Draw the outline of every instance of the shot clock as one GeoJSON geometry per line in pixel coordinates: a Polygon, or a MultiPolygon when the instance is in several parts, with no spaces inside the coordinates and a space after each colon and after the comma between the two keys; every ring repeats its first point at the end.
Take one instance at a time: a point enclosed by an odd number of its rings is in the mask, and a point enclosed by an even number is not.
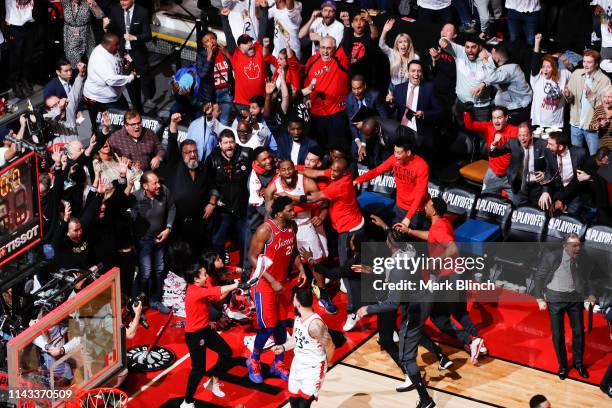
{"type": "Polygon", "coordinates": [[[0,169],[0,266],[1,266],[38,242],[42,236],[42,227],[37,170],[37,156],[31,152],[0,169]]]}

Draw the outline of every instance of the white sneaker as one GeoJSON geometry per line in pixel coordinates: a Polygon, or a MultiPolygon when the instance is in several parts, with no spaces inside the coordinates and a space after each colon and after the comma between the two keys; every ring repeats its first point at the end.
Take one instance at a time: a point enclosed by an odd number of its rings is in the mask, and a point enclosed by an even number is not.
{"type": "Polygon", "coordinates": [[[470,359],[473,364],[475,364],[481,351],[481,347],[484,341],[480,338],[474,338],[470,345],[470,359]]]}
{"type": "Polygon", "coordinates": [[[343,327],[343,331],[347,332],[353,329],[357,323],[360,319],[355,313],[350,313],[352,314],[348,314],[347,319],[343,327]]]}
{"type": "Polygon", "coordinates": [[[488,350],[485,346],[484,344],[484,340],[483,340],[481,345],[480,348],[480,354],[484,354],[482,355],[488,354],[488,350]]]}
{"type": "Polygon", "coordinates": [[[211,376],[204,384],[203,387],[208,390],[212,392],[216,397],[220,398],[224,398],[226,395],[221,389],[221,384],[218,382],[214,382],[211,376]]]}
{"type": "Polygon", "coordinates": [[[195,408],[195,404],[194,402],[190,403],[187,403],[185,400],[181,403],[180,408],[195,408]]]}
{"type": "Polygon", "coordinates": [[[347,292],[346,285],[345,287],[344,281],[342,278],[340,281],[340,289],[342,292],[346,294],[347,292]]]}
{"type": "Polygon", "coordinates": [[[398,343],[400,339],[399,340],[399,335],[397,331],[394,331],[393,334],[393,342],[398,343]]]}
{"type": "Polygon", "coordinates": [[[396,387],[396,391],[399,392],[407,392],[417,387],[412,383],[412,382],[408,376],[409,375],[406,375],[405,380],[402,384],[396,387]]]}

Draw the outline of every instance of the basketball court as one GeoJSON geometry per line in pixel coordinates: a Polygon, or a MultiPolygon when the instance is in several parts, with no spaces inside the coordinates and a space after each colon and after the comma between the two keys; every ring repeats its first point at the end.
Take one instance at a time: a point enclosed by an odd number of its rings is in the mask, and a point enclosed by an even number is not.
{"type": "MultiPolygon", "coordinates": [[[[454,363],[450,370],[439,371],[435,356],[420,349],[418,362],[430,392],[438,407],[514,407],[527,406],[532,395],[540,393],[546,395],[554,407],[592,407],[609,405],[609,400],[599,389],[598,385],[612,357],[612,348],[606,323],[601,315],[596,315],[592,332],[586,335],[585,363],[590,373],[588,381],[578,377],[575,371],[570,371],[570,378],[563,381],[556,376],[557,365],[552,346],[547,312],[539,312],[535,303],[482,303],[471,306],[471,316],[487,343],[489,355],[481,357],[477,365],[470,364],[468,353],[429,325],[425,329],[438,342],[454,363]]],[[[326,315],[317,304],[316,309],[328,325],[337,348],[333,365],[328,372],[319,399],[313,407],[393,407],[416,406],[418,398],[416,391],[397,393],[394,388],[405,379],[401,371],[377,343],[376,318],[369,316],[360,321],[354,330],[348,333],[340,331],[345,319],[346,295],[338,292],[333,299],[341,312],[334,316],[326,315]]],[[[226,397],[220,400],[201,387],[196,394],[196,407],[242,406],[249,407],[270,407],[289,406],[286,383],[276,378],[269,378],[266,374],[273,357],[271,351],[262,355],[264,384],[250,383],[244,361],[248,352],[243,343],[244,336],[254,334],[249,325],[237,325],[222,333],[233,349],[232,366],[225,378],[221,379],[226,397]]],[[[129,407],[178,407],[182,401],[191,364],[181,328],[169,326],[159,343],[176,354],[176,361],[168,369],[146,373],[131,373],[122,388],[130,396],[129,407]]],[[[136,340],[128,343],[128,347],[146,343],[155,339],[156,331],[140,329],[136,340]]],[[[152,327],[158,327],[166,320],[165,316],[149,312],[148,317],[152,327]]],[[[217,356],[209,351],[207,366],[212,366],[217,356]]],[[[182,319],[174,316],[172,325],[182,319]]]]}

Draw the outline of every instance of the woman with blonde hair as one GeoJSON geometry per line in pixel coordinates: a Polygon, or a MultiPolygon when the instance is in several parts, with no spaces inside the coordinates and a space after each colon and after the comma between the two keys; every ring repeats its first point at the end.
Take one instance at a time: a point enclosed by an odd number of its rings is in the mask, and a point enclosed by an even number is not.
{"type": "Polygon", "coordinates": [[[563,128],[564,116],[565,99],[563,95],[563,90],[566,86],[570,76],[570,72],[566,70],[559,70],[558,66],[557,59],[549,55],[544,55],[540,54],[540,44],[542,37],[541,33],[535,36],[530,83],[533,90],[533,98],[531,108],[532,125],[563,128]]]}
{"type": "Polygon", "coordinates": [[[390,64],[391,82],[391,89],[397,85],[408,81],[408,66],[410,61],[419,59],[419,56],[415,53],[413,43],[411,37],[405,33],[398,34],[394,41],[393,49],[387,46],[386,41],[386,35],[392,28],[395,22],[395,19],[389,19],[385,24],[379,39],[379,46],[389,59],[390,64]]]}
{"type": "Polygon", "coordinates": [[[593,118],[589,126],[589,131],[597,131],[599,135],[599,147],[607,147],[612,149],[612,85],[608,85],[604,89],[601,95],[601,101],[596,107],[593,114],[593,118]]]}

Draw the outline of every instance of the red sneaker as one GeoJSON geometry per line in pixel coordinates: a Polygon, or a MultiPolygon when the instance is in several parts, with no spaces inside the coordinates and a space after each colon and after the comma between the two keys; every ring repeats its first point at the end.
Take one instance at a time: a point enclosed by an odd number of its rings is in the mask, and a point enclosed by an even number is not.
{"type": "Polygon", "coordinates": [[[286,367],[283,361],[276,361],[272,364],[271,371],[270,369],[271,374],[275,375],[279,377],[284,381],[288,381],[289,375],[289,371],[286,367]]]}

